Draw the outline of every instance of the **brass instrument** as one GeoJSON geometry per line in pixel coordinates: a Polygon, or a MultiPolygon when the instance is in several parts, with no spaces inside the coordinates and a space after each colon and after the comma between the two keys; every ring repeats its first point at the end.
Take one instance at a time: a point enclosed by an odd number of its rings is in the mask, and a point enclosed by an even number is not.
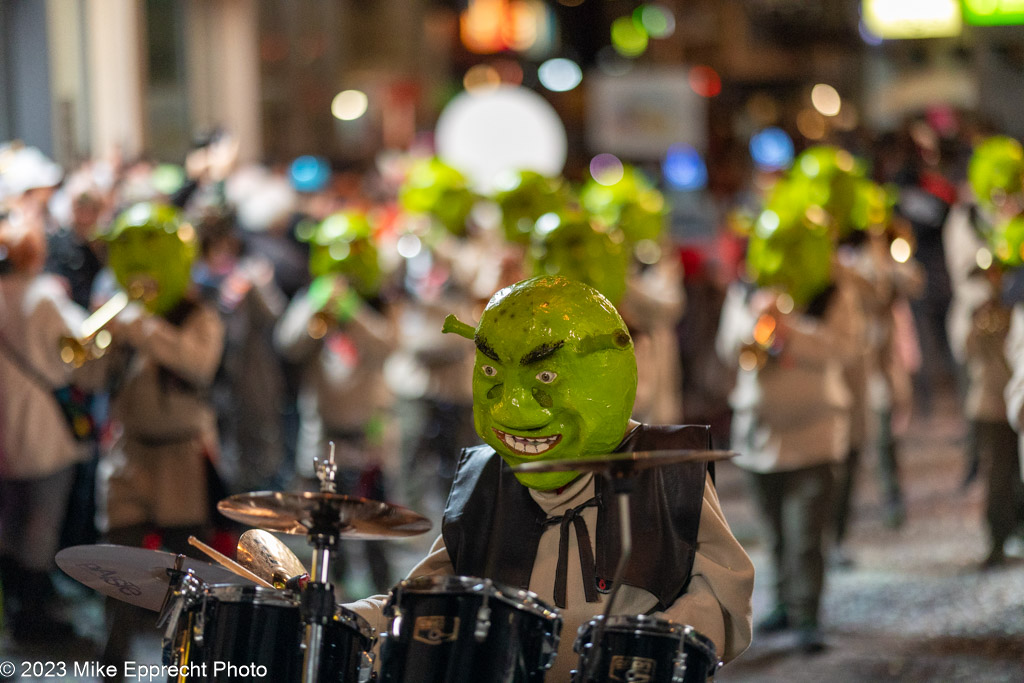
{"type": "Polygon", "coordinates": [[[738,361],[741,368],[748,371],[759,370],[765,366],[772,354],[771,349],[776,340],[776,332],[778,321],[773,313],[767,312],[758,317],[752,332],[752,340],[742,345],[738,361]]]}
{"type": "Polygon", "coordinates": [[[310,337],[315,340],[323,339],[331,328],[335,326],[337,322],[334,316],[322,309],[313,314],[307,324],[307,332],[310,337]]]}
{"type": "Polygon", "coordinates": [[[112,342],[112,337],[106,326],[132,302],[137,300],[148,301],[156,296],[156,288],[150,282],[141,279],[131,282],[127,292],[119,291],[88,317],[82,324],[78,336],[62,336],[59,343],[60,357],[64,362],[77,368],[81,367],[87,362],[102,357],[112,342]]]}

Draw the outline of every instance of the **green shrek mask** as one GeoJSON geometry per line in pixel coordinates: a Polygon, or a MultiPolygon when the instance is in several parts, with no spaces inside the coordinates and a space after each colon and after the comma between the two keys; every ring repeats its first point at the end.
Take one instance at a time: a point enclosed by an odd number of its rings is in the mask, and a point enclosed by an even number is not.
{"type": "MultiPolygon", "coordinates": [[[[476,329],[449,316],[443,329],[474,340],[477,348],[472,386],[474,425],[477,432],[511,467],[531,461],[576,458],[613,452],[625,435],[636,395],[637,373],[632,341],[620,315],[605,297],[587,284],[560,277],[543,276],[525,280],[496,293],[487,304],[476,329]]],[[[520,483],[537,490],[551,490],[566,485],[580,475],[576,472],[515,474],[520,483]]]]}
{"type": "Polygon", "coordinates": [[[309,273],[316,279],[310,291],[314,296],[320,291],[329,291],[336,276],[342,274],[357,294],[367,300],[378,295],[383,282],[383,273],[380,265],[378,251],[372,239],[373,229],[368,216],[361,211],[345,210],[330,215],[318,225],[309,223],[296,230],[299,239],[310,243],[309,273]]]}
{"type": "Polygon", "coordinates": [[[192,225],[182,220],[179,210],[171,206],[157,203],[139,203],[123,211],[106,231],[98,236],[108,242],[108,262],[119,284],[131,297],[140,299],[147,310],[155,315],[163,315],[171,311],[185,296],[190,286],[192,264],[196,251],[196,234],[192,225]]]}

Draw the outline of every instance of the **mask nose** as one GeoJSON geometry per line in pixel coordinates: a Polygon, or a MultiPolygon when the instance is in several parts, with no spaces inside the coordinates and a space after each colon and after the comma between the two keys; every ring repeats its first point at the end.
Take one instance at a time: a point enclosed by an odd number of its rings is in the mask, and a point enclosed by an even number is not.
{"type": "Polygon", "coordinates": [[[527,430],[542,427],[550,421],[551,414],[549,410],[542,406],[534,395],[531,388],[520,382],[507,382],[503,387],[501,395],[491,408],[492,418],[500,425],[521,430],[527,430]]]}

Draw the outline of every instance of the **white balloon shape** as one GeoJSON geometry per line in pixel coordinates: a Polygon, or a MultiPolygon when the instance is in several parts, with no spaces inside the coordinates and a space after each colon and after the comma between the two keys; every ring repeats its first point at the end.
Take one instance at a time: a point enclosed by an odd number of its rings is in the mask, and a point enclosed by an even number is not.
{"type": "Polygon", "coordinates": [[[566,161],[567,139],[564,125],[552,107],[538,94],[525,88],[510,86],[501,86],[495,89],[478,92],[464,92],[454,98],[441,113],[435,131],[435,140],[438,156],[467,175],[479,192],[489,193],[495,189],[497,180],[504,171],[531,170],[550,177],[560,175],[566,161]]]}

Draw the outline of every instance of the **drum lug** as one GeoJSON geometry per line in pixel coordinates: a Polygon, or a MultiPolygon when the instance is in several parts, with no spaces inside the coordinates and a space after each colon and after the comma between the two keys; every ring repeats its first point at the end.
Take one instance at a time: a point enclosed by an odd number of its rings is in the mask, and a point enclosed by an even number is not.
{"type": "Polygon", "coordinates": [[[491,610],[487,605],[485,601],[478,610],[476,617],[476,623],[474,632],[474,636],[478,643],[486,640],[491,624],[490,618],[491,610]]]}
{"type": "Polygon", "coordinates": [[[193,628],[193,640],[198,646],[202,646],[204,642],[206,611],[208,599],[208,593],[204,592],[200,608],[198,611],[193,628]]]}
{"type": "Polygon", "coordinates": [[[487,579],[484,583],[483,599],[476,616],[476,620],[474,632],[474,637],[478,643],[486,640],[491,624],[490,618],[491,612],[488,603],[493,584],[491,580],[487,579]]]}
{"type": "Polygon", "coordinates": [[[373,678],[373,669],[375,661],[375,656],[370,650],[363,653],[358,675],[358,683],[369,683],[373,678]]]}
{"type": "Polygon", "coordinates": [[[672,679],[672,683],[683,683],[684,681],[687,668],[687,655],[685,649],[686,640],[692,631],[692,627],[686,626],[681,633],[677,651],[674,660],[672,679]]]}

